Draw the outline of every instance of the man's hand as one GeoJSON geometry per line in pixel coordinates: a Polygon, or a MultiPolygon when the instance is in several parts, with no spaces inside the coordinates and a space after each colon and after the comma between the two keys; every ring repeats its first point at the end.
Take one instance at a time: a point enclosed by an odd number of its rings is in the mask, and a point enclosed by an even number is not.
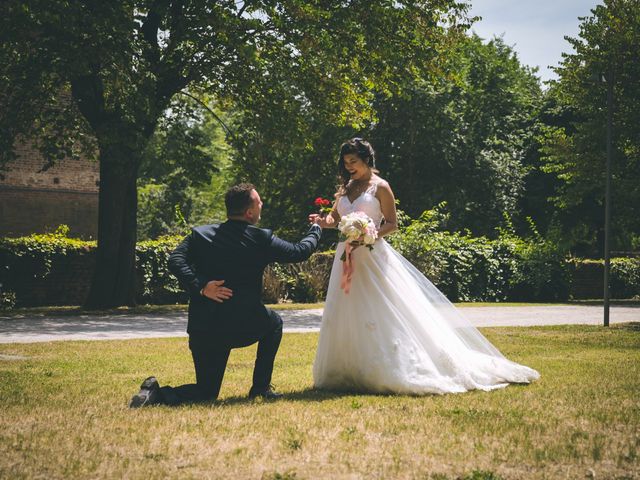
{"type": "Polygon", "coordinates": [[[318,214],[308,214],[308,219],[311,224],[316,224],[323,228],[330,228],[334,221],[332,215],[327,215],[323,217],[318,214]]]}
{"type": "Polygon", "coordinates": [[[219,303],[221,303],[226,300],[227,300],[233,296],[232,290],[226,287],[222,286],[225,282],[225,280],[214,280],[207,283],[203,289],[201,290],[201,294],[206,297],[219,303]]]}

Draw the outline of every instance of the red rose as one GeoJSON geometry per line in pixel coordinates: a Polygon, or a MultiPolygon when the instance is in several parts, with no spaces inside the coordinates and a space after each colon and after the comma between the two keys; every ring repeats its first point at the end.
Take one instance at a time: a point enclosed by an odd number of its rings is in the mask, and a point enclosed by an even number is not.
{"type": "Polygon", "coordinates": [[[314,202],[315,206],[320,206],[324,205],[324,201],[326,201],[320,197],[317,197],[314,202]]]}

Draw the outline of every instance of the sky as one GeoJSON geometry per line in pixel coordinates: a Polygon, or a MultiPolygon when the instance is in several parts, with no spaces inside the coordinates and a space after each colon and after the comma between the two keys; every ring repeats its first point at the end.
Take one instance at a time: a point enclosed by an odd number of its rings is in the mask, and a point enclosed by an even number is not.
{"type": "Polygon", "coordinates": [[[562,52],[572,53],[571,45],[564,39],[565,35],[576,37],[579,30],[579,17],[591,15],[590,10],[603,1],[591,0],[468,0],[472,7],[470,11],[472,16],[482,16],[482,20],[474,24],[472,28],[479,36],[488,40],[496,36],[502,36],[506,44],[514,47],[521,62],[526,65],[539,67],[538,75],[543,81],[558,78],[548,66],[559,64],[562,52]]]}

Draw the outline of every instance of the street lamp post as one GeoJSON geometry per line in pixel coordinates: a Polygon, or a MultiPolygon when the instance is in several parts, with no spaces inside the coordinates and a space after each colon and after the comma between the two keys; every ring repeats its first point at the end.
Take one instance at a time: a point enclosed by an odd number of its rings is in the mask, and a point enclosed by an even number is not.
{"type": "Polygon", "coordinates": [[[613,98],[614,76],[613,69],[610,68],[605,80],[607,83],[607,108],[606,161],[605,211],[605,230],[604,253],[604,291],[603,295],[604,311],[604,326],[609,327],[610,303],[610,245],[611,227],[610,223],[611,219],[611,198],[612,142],[613,106],[613,98]]]}

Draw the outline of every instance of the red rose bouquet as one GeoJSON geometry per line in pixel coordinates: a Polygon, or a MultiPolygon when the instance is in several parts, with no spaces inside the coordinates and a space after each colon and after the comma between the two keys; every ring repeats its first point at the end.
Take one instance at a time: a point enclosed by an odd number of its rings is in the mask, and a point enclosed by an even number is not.
{"type": "Polygon", "coordinates": [[[319,213],[322,218],[332,211],[330,200],[322,198],[323,197],[317,197],[314,202],[314,205],[319,209],[319,213]]]}

